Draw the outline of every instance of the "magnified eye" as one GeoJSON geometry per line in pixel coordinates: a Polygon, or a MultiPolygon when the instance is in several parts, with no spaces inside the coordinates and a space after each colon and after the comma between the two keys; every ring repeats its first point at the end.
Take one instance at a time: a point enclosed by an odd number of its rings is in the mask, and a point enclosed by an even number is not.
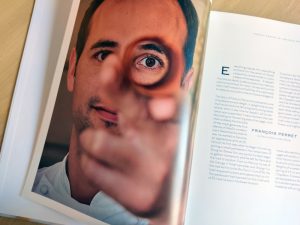
{"type": "Polygon", "coordinates": [[[111,52],[112,51],[106,50],[102,50],[98,52],[97,52],[94,57],[99,61],[104,61],[111,52]]]}
{"type": "Polygon", "coordinates": [[[158,55],[160,56],[153,54],[145,53],[136,58],[133,63],[133,69],[131,74],[131,78],[136,84],[145,86],[154,84],[159,81],[166,75],[168,68],[168,62],[167,58],[163,55],[158,55]]]}
{"type": "Polygon", "coordinates": [[[146,56],[146,57],[141,60],[142,61],[137,62],[138,65],[143,66],[145,67],[153,70],[154,69],[159,69],[159,68],[164,66],[162,61],[158,58],[154,56],[146,56]]]}

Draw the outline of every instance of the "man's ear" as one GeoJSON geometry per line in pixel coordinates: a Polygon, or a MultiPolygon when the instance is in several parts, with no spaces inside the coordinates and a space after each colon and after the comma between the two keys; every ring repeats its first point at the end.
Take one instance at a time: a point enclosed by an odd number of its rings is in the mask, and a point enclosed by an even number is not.
{"type": "Polygon", "coordinates": [[[72,92],[74,88],[75,76],[76,69],[76,65],[77,57],[76,50],[74,47],[71,51],[69,59],[69,62],[67,76],[67,87],[68,91],[72,92]]]}
{"type": "Polygon", "coordinates": [[[190,90],[194,82],[194,69],[192,68],[190,68],[187,73],[186,73],[182,83],[183,90],[187,92],[190,90]]]}

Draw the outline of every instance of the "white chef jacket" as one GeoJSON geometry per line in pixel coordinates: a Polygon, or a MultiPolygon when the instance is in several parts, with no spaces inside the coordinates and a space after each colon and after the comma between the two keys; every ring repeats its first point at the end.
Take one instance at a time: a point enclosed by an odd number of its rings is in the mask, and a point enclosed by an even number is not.
{"type": "Polygon", "coordinates": [[[71,197],[70,185],[67,177],[66,170],[66,156],[63,161],[57,163],[49,167],[39,169],[34,183],[32,191],[49,198],[54,200],[79,211],[83,213],[107,223],[114,225],[146,225],[148,224],[147,220],[136,217],[111,198],[102,192],[98,192],[94,197],[89,205],[83,204],[77,201],[71,197]]]}

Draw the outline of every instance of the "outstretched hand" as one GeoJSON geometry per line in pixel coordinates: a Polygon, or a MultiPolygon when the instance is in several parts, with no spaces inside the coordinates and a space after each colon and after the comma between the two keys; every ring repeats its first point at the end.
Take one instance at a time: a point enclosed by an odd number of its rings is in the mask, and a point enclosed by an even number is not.
{"type": "Polygon", "coordinates": [[[125,207],[136,215],[150,217],[155,216],[162,212],[166,206],[168,195],[168,183],[178,139],[178,128],[177,117],[179,105],[177,97],[171,96],[172,97],[149,98],[144,96],[140,96],[133,91],[129,90],[121,94],[116,92],[111,97],[118,108],[118,133],[112,132],[106,129],[88,129],[83,132],[80,137],[80,143],[84,153],[81,158],[81,166],[84,173],[92,184],[109,195],[125,207]]]}

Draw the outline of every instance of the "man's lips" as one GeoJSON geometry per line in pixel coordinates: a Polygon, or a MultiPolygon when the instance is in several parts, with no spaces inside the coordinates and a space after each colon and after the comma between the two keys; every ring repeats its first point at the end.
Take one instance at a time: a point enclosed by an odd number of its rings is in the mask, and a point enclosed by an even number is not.
{"type": "Polygon", "coordinates": [[[102,106],[96,105],[98,106],[92,106],[92,108],[96,111],[100,118],[101,119],[106,122],[108,122],[117,123],[118,119],[118,116],[116,112],[108,108],[101,105],[102,106]]]}

